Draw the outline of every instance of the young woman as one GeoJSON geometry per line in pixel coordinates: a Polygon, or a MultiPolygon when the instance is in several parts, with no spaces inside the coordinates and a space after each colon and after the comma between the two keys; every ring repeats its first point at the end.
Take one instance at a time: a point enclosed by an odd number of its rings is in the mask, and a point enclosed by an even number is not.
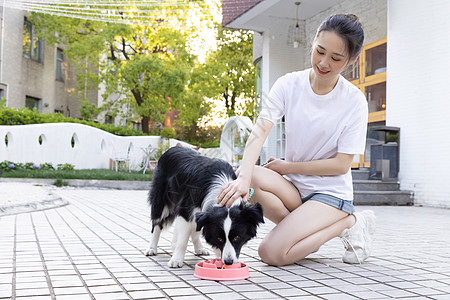
{"type": "Polygon", "coordinates": [[[288,265],[304,258],[332,238],[340,236],[346,248],[343,261],[349,263],[361,263],[370,255],[375,218],[372,211],[355,212],[353,205],[353,193],[351,171],[351,164],[355,155],[364,153],[368,113],[367,102],[363,93],[339,74],[358,59],[363,43],[364,33],[358,18],[351,14],[337,14],[326,19],[318,29],[312,45],[311,69],[287,74],[278,79],[272,88],[247,143],[237,179],[223,188],[218,198],[218,203],[229,206],[240,196],[247,202],[251,186],[255,191],[250,201],[261,203],[266,217],[278,225],[263,239],[259,249],[259,255],[264,262],[273,265],[288,265]],[[285,160],[270,158],[265,167],[255,166],[263,144],[273,126],[283,115],[285,119],[286,139],[285,160]]]}

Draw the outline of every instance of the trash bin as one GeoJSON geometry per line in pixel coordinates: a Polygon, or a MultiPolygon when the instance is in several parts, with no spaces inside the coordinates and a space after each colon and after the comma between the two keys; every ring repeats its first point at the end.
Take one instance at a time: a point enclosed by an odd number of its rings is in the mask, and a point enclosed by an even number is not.
{"type": "Polygon", "coordinates": [[[378,126],[367,129],[372,132],[372,136],[378,135],[380,143],[371,145],[370,156],[370,165],[369,178],[377,180],[395,180],[398,178],[399,166],[399,133],[400,129],[396,127],[378,126]]]}

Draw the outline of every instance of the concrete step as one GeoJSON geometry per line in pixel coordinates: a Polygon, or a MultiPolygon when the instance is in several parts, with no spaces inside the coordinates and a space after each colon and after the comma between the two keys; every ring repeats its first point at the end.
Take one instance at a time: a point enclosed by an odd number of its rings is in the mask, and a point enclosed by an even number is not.
{"type": "Polygon", "coordinates": [[[355,191],[398,191],[399,189],[399,185],[398,181],[391,181],[371,180],[353,180],[353,187],[355,191]]]}
{"type": "Polygon", "coordinates": [[[414,201],[413,192],[409,191],[354,191],[354,204],[357,205],[412,205],[414,201]]]}
{"type": "Polygon", "coordinates": [[[368,180],[369,178],[369,169],[355,169],[350,172],[352,172],[352,176],[353,180],[368,180]]]}

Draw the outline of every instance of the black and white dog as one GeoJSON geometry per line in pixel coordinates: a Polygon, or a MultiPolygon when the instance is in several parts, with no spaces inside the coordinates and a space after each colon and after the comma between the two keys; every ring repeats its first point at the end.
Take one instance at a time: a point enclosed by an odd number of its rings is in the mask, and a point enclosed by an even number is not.
{"type": "Polygon", "coordinates": [[[169,262],[169,267],[182,267],[189,237],[191,237],[196,255],[208,255],[209,253],[204,249],[200,240],[200,232],[203,227],[203,235],[207,243],[211,245],[225,264],[232,264],[237,263],[241,248],[247,241],[256,236],[256,231],[259,224],[264,223],[262,207],[259,203],[251,205],[244,205],[241,199],[237,199],[230,208],[220,207],[215,203],[223,186],[237,177],[231,166],[223,160],[207,158],[188,148],[177,146],[171,148],[162,155],[158,162],[148,200],[151,207],[152,234],[146,255],[156,255],[161,230],[175,223],[174,233],[172,242],[173,254],[169,262]]]}

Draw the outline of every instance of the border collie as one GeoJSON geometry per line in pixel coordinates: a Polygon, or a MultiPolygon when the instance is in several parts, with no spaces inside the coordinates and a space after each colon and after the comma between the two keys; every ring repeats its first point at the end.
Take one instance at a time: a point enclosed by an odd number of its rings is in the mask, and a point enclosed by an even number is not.
{"type": "Polygon", "coordinates": [[[225,264],[230,265],[238,262],[241,247],[252,238],[256,236],[256,231],[259,224],[264,223],[262,206],[258,203],[252,205],[242,204],[242,198],[236,200],[230,208],[217,206],[216,201],[222,187],[237,178],[231,166],[223,160],[208,158],[187,147],[175,146],[166,151],[159,160],[154,175],[152,187],[149,193],[148,200],[151,210],[151,216],[152,226],[150,243],[145,255],[157,255],[157,247],[161,231],[174,223],[174,231],[172,245],[173,253],[168,265],[173,268],[182,267],[189,237],[191,237],[196,255],[209,255],[208,251],[204,249],[200,240],[200,232],[203,228],[203,235],[207,243],[211,245],[225,264]]]}

